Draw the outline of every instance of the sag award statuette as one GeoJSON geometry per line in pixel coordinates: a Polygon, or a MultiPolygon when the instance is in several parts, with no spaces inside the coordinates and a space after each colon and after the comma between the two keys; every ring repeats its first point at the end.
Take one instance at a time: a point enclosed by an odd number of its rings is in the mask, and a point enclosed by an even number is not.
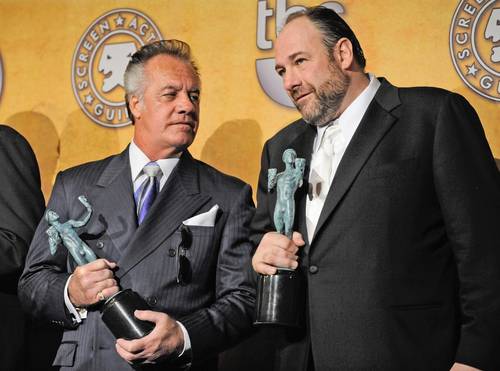
{"type": "MultiPolygon", "coordinates": [[[[130,289],[126,289],[120,291],[105,301],[101,308],[101,318],[116,338],[123,338],[128,340],[141,338],[151,332],[154,327],[153,323],[137,319],[133,314],[136,309],[144,310],[151,309],[141,296],[130,289]]],[[[85,196],[82,195],[77,198],[85,207],[87,211],[86,215],[80,220],[69,220],[63,223],[59,222],[59,215],[55,212],[49,209],[46,213],[45,218],[50,226],[47,231],[51,255],[54,255],[58,247],[61,242],[66,247],[76,263],[82,265],[89,263],[97,259],[96,255],[85,242],[81,240],[75,229],[86,225],[90,219],[92,212],[92,208],[85,196]]]]}
{"type": "MultiPolygon", "coordinates": [[[[259,275],[255,325],[280,325],[296,327],[300,327],[304,308],[305,292],[304,281],[298,267],[296,271],[287,268],[279,268],[274,275],[259,275]]],[[[268,193],[276,186],[277,192],[277,199],[274,214],[274,222],[277,232],[292,238],[295,209],[294,195],[297,189],[302,186],[306,159],[296,158],[296,152],[292,149],[285,149],[282,159],[285,164],[285,170],[278,174],[276,168],[268,169],[268,193]]]]}

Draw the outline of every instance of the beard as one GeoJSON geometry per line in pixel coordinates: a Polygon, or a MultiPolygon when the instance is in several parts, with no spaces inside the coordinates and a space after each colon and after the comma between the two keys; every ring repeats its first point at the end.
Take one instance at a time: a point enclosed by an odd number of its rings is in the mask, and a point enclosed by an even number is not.
{"type": "Polygon", "coordinates": [[[300,106],[294,101],[296,106],[303,116],[304,121],[314,126],[320,127],[325,125],[337,118],[339,115],[339,110],[342,102],[346,94],[351,81],[350,77],[347,75],[338,67],[336,62],[332,62],[329,66],[331,73],[330,79],[325,81],[316,89],[313,88],[313,101],[309,103],[309,105],[300,106]]]}

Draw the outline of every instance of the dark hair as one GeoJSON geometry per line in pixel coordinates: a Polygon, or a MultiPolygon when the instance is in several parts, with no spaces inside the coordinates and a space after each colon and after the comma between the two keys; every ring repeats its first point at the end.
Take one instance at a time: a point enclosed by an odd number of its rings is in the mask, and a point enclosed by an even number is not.
{"type": "Polygon", "coordinates": [[[359,42],[354,33],[347,23],[334,11],[328,8],[321,6],[305,8],[305,10],[293,13],[289,16],[285,23],[286,24],[297,18],[305,16],[316,26],[323,35],[323,42],[329,54],[340,38],[344,37],[350,40],[353,46],[353,51],[355,59],[359,65],[363,68],[366,66],[366,60],[362,49],[359,42]]]}
{"type": "Polygon", "coordinates": [[[146,62],[158,55],[166,55],[174,57],[191,65],[197,77],[199,78],[199,72],[197,66],[192,58],[190,46],[186,43],[179,40],[172,39],[170,40],[161,40],[145,45],[131,56],[124,75],[125,97],[126,107],[129,117],[133,124],[135,120],[129,106],[129,98],[133,95],[142,96],[144,89],[144,69],[146,62]]]}

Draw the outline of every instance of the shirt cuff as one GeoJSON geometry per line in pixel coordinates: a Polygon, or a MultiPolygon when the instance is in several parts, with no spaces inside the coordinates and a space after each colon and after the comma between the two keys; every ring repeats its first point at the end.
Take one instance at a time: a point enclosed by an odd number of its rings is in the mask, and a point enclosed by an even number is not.
{"type": "Polygon", "coordinates": [[[176,321],[177,323],[180,327],[183,334],[184,339],[184,343],[183,348],[181,352],[178,356],[179,357],[183,356],[186,353],[191,351],[191,343],[189,335],[186,329],[182,323],[178,321],[176,321]]]}
{"type": "Polygon", "coordinates": [[[73,318],[74,322],[79,323],[81,323],[83,319],[87,318],[87,310],[83,308],[76,308],[71,302],[69,298],[68,290],[68,286],[72,275],[70,275],[66,282],[64,289],[64,299],[65,305],[68,310],[73,318]]]}

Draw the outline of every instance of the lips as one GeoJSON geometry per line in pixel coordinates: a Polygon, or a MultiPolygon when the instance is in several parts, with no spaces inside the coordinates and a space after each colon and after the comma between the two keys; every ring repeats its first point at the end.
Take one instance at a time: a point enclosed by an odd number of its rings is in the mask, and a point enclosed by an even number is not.
{"type": "Polygon", "coordinates": [[[195,122],[189,121],[182,121],[178,122],[175,122],[171,125],[184,125],[188,126],[193,129],[195,128],[196,124],[195,122]]]}
{"type": "Polygon", "coordinates": [[[298,102],[303,98],[309,95],[312,92],[307,92],[295,91],[292,93],[292,97],[295,102],[298,102]]]}

